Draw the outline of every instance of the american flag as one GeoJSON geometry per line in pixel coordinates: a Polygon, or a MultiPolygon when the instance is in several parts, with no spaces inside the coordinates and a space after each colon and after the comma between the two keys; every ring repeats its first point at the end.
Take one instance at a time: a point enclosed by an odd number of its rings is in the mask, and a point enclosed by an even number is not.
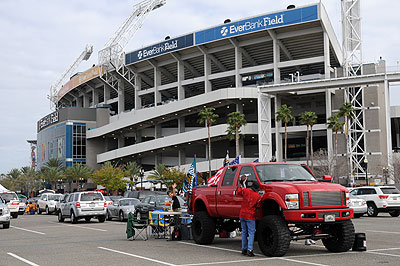
{"type": "MultiPolygon", "coordinates": [[[[207,182],[208,186],[215,185],[219,184],[218,183],[224,168],[225,167],[221,167],[217,172],[217,173],[209,178],[207,182]]],[[[241,156],[240,154],[239,156],[234,159],[233,161],[229,162],[228,166],[233,165],[240,164],[241,156]]]]}

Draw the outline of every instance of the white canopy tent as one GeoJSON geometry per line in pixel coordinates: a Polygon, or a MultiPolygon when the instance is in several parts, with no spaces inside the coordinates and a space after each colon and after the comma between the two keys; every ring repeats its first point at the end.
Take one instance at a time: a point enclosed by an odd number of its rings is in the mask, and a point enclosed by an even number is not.
{"type": "Polygon", "coordinates": [[[0,184],[0,192],[8,191],[8,189],[7,189],[3,186],[0,184]]]}

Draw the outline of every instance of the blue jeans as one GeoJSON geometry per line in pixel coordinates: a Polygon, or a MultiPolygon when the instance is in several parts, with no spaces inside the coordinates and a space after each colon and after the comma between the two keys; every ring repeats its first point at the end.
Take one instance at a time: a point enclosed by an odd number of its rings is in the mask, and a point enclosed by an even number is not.
{"type": "Polygon", "coordinates": [[[248,220],[241,218],[240,218],[242,233],[242,250],[253,250],[254,237],[255,233],[255,220],[248,220]],[[248,236],[248,240],[247,238],[248,236]]]}

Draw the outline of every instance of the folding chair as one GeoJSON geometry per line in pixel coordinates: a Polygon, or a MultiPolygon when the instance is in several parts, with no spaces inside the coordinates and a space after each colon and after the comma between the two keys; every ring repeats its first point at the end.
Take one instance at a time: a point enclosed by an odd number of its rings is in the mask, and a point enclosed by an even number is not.
{"type": "Polygon", "coordinates": [[[170,217],[166,215],[161,214],[158,214],[159,216],[158,222],[159,228],[163,231],[164,237],[165,238],[170,235],[170,217]]]}
{"type": "Polygon", "coordinates": [[[147,219],[137,219],[133,213],[129,213],[128,218],[128,228],[130,227],[132,231],[131,232],[131,237],[128,237],[129,240],[134,240],[140,238],[146,241],[149,237],[148,236],[148,228],[149,224],[147,219]]]}
{"type": "Polygon", "coordinates": [[[159,214],[157,212],[153,212],[149,211],[149,219],[148,219],[150,227],[151,227],[151,234],[155,236],[157,237],[155,238],[159,238],[160,229],[159,222],[159,214]]]}

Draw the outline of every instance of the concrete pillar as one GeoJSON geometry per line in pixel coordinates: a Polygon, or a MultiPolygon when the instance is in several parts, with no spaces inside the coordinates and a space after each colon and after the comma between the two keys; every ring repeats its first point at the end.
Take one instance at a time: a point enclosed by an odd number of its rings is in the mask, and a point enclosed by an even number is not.
{"type": "Polygon", "coordinates": [[[97,89],[93,89],[92,92],[92,102],[93,106],[96,106],[99,102],[99,94],[97,89]]]}
{"type": "Polygon", "coordinates": [[[123,136],[122,134],[118,136],[118,148],[121,148],[125,146],[125,139],[124,134],[123,136]]]}
{"type": "Polygon", "coordinates": [[[162,127],[161,124],[156,124],[154,127],[154,135],[155,139],[160,138],[161,136],[162,127]]]}
{"type": "Polygon", "coordinates": [[[89,101],[89,97],[85,92],[83,95],[83,107],[89,107],[90,105],[89,101]]]}
{"type": "Polygon", "coordinates": [[[135,136],[135,143],[141,143],[142,141],[142,134],[141,130],[137,130],[135,136]]]}
{"type": "Polygon", "coordinates": [[[122,79],[118,79],[118,112],[119,114],[125,111],[125,102],[124,83],[122,79]]]}
{"type": "Polygon", "coordinates": [[[185,117],[182,117],[178,119],[178,133],[182,133],[185,132],[185,117]]]}
{"type": "Polygon", "coordinates": [[[105,85],[104,86],[104,102],[107,103],[108,99],[109,101],[111,97],[110,94],[110,87],[109,87],[105,85]]]}
{"type": "Polygon", "coordinates": [[[76,106],[79,107],[83,107],[83,97],[80,97],[80,96],[76,98],[76,106]]]}
{"type": "Polygon", "coordinates": [[[210,79],[209,81],[209,76],[211,73],[211,60],[207,54],[205,54],[204,57],[204,68],[205,86],[205,93],[213,91],[212,90],[212,85],[210,79]]]}
{"type": "Polygon", "coordinates": [[[155,165],[162,164],[162,154],[158,153],[156,153],[155,156],[155,165]]]}
{"type": "Polygon", "coordinates": [[[178,160],[179,166],[186,164],[186,150],[184,148],[180,148],[178,151],[178,160]]]}
{"type": "Polygon", "coordinates": [[[134,100],[135,108],[136,110],[141,109],[142,105],[141,100],[141,96],[140,98],[139,93],[141,90],[141,79],[139,75],[136,75],[135,78],[135,91],[134,100]]]}
{"type": "Polygon", "coordinates": [[[273,58],[274,76],[274,82],[275,84],[279,84],[281,79],[280,76],[280,70],[278,66],[278,65],[280,61],[280,48],[277,39],[273,39],[273,58]]]}
{"type": "MultiPolygon", "coordinates": [[[[324,31],[324,63],[325,79],[329,79],[330,77],[330,52],[329,54],[330,46],[330,42],[328,34],[324,31]]],[[[332,116],[332,91],[333,90],[329,89],[325,91],[326,111],[326,121],[328,121],[328,118],[332,116]]],[[[332,129],[327,129],[327,142],[328,160],[331,161],[333,157],[333,134],[332,129]]]]}
{"type": "Polygon", "coordinates": [[[325,78],[328,79],[330,78],[330,72],[331,68],[330,63],[330,42],[328,34],[325,32],[323,33],[324,39],[324,64],[325,78]]]}
{"type": "Polygon", "coordinates": [[[177,61],[177,73],[178,91],[178,100],[183,100],[185,97],[185,93],[183,85],[182,87],[182,82],[184,79],[184,66],[182,62],[183,61],[177,61]]]}
{"type": "Polygon", "coordinates": [[[155,94],[154,98],[155,102],[155,106],[161,105],[161,92],[159,92],[159,87],[161,84],[161,73],[158,67],[155,67],[154,70],[154,80],[155,94]]]}
{"type": "Polygon", "coordinates": [[[236,46],[235,47],[235,83],[236,87],[242,87],[242,81],[240,73],[240,69],[242,68],[242,52],[240,47],[236,46]]]}
{"type": "MultiPolygon", "coordinates": [[[[276,121],[276,118],[275,121],[275,134],[276,150],[276,154],[275,154],[277,161],[283,161],[283,154],[282,149],[283,145],[282,136],[279,131],[280,131],[281,127],[281,121],[276,121]]],[[[278,112],[278,111],[281,106],[281,101],[280,96],[276,95],[275,98],[275,113],[278,112]]]]}

